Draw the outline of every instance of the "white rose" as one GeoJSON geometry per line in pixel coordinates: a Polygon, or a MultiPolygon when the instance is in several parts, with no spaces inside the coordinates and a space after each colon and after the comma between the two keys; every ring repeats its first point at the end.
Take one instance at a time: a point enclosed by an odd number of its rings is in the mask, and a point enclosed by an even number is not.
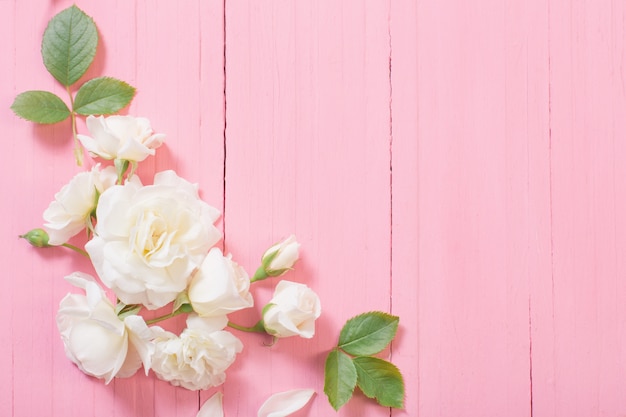
{"type": "Polygon", "coordinates": [[[103,283],[114,291],[120,300],[126,304],[142,304],[151,309],[159,308],[174,300],[179,293],[185,290],[193,272],[202,262],[208,251],[221,237],[220,231],[212,224],[219,218],[219,211],[199,199],[197,186],[179,177],[172,171],[165,171],[155,175],[153,186],[142,186],[136,175],[124,185],[117,185],[106,190],[100,197],[97,209],[97,221],[94,238],[84,245],[103,283]]]}
{"type": "Polygon", "coordinates": [[[295,235],[290,235],[289,237],[269,248],[262,257],[261,266],[256,272],[253,281],[261,280],[270,277],[274,277],[282,275],[293,268],[294,265],[299,258],[299,249],[300,245],[296,240],[295,235]]]}
{"type": "Polygon", "coordinates": [[[193,276],[188,289],[188,297],[195,312],[204,317],[221,316],[246,308],[253,306],[253,298],[249,292],[250,280],[245,270],[229,257],[224,256],[219,248],[212,248],[197,271],[193,276]]]}
{"type": "Polygon", "coordinates": [[[102,116],[88,116],[86,120],[87,127],[92,136],[77,135],[85,149],[93,155],[106,159],[118,159],[139,162],[154,154],[156,149],[164,142],[165,134],[154,134],[148,119],[139,117],[115,115],[106,117],[102,116]]]}
{"type": "Polygon", "coordinates": [[[82,172],[76,175],[55,195],[55,199],[43,213],[43,217],[45,222],[44,227],[49,236],[49,245],[60,245],[65,243],[73,236],[84,230],[97,203],[97,196],[116,183],[117,178],[114,167],[108,167],[102,170],[98,164],[88,172],[82,172]]]}
{"type": "Polygon", "coordinates": [[[224,382],[226,377],[225,372],[236,358],[236,354],[242,352],[243,346],[240,340],[230,333],[222,330],[225,320],[218,326],[211,326],[195,315],[190,315],[187,321],[187,327],[179,337],[158,327],[153,328],[156,334],[155,342],[155,352],[152,357],[152,369],[159,378],[169,382],[175,386],[180,386],[192,390],[201,390],[220,385],[224,382]]]}
{"type": "Polygon", "coordinates": [[[298,335],[304,338],[312,338],[315,332],[315,320],[321,315],[321,307],[319,297],[309,288],[306,285],[283,280],[276,287],[273,297],[263,311],[263,323],[266,330],[269,334],[278,337],[286,337],[298,335]]]}
{"type": "Polygon", "coordinates": [[[108,383],[115,377],[127,377],[133,375],[143,363],[147,373],[150,366],[150,357],[153,348],[150,342],[152,335],[142,317],[135,315],[126,317],[122,322],[115,313],[114,307],[90,275],[79,273],[75,273],[65,278],[72,284],[85,290],[85,295],[69,294],[61,301],[56,320],[64,345],[67,357],[79,367],[86,374],[103,379],[108,383]]]}

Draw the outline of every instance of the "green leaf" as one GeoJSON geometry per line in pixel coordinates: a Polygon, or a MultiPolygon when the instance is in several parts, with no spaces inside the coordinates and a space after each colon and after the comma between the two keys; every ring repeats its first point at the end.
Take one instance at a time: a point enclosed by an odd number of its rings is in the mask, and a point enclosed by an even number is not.
{"type": "Polygon", "coordinates": [[[94,58],[98,41],[98,35],[96,26],[92,19],[76,6],[72,6],[62,11],[52,18],[44,32],[42,46],[42,54],[44,65],[53,77],[66,87],[75,83],[87,70],[94,58]]]}
{"type": "Polygon", "coordinates": [[[57,123],[64,120],[70,116],[70,111],[65,103],[59,97],[52,93],[45,91],[27,91],[18,95],[15,99],[11,107],[15,114],[22,118],[33,122],[45,124],[57,123]]]}
{"type": "Polygon", "coordinates": [[[74,111],[79,114],[84,115],[92,115],[111,114],[116,112],[128,105],[133,98],[135,93],[136,89],[123,81],[109,77],[99,77],[88,81],[79,88],[74,101],[74,111]]]}
{"type": "Polygon", "coordinates": [[[366,356],[373,355],[383,350],[394,338],[398,327],[399,317],[382,312],[368,312],[357,316],[347,321],[341,331],[338,346],[346,352],[356,356],[366,356]]]}
{"type": "Polygon", "coordinates": [[[380,405],[388,407],[403,408],[403,404],[405,393],[404,383],[403,378],[398,368],[390,362],[374,357],[355,357],[353,361],[358,377],[357,382],[358,386],[365,395],[370,398],[375,398],[380,405]]]}
{"type": "Polygon", "coordinates": [[[344,353],[334,349],[328,354],[325,364],[325,377],[324,390],[332,407],[337,410],[347,402],[352,396],[357,380],[357,375],[355,367],[350,357],[344,353]]]}

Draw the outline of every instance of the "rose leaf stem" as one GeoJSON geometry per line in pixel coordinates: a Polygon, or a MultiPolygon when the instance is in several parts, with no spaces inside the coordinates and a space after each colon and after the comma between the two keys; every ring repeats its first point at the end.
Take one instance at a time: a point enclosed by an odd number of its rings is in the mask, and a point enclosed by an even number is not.
{"type": "Polygon", "coordinates": [[[74,100],[70,88],[70,86],[66,86],[66,90],[69,96],[71,111],[71,118],[72,130],[74,141],[74,153],[77,165],[82,167],[83,161],[83,155],[81,146],[79,141],[77,137],[76,116],[74,109],[74,100]]]}
{"type": "Polygon", "coordinates": [[[65,243],[60,246],[62,246],[68,248],[74,251],[87,258],[90,258],[89,254],[84,250],[77,247],[73,245],[68,243],[65,243]]]}
{"type": "Polygon", "coordinates": [[[254,326],[250,327],[239,325],[230,321],[228,322],[228,326],[234,329],[246,332],[266,333],[266,331],[262,320],[258,321],[254,326]]]}

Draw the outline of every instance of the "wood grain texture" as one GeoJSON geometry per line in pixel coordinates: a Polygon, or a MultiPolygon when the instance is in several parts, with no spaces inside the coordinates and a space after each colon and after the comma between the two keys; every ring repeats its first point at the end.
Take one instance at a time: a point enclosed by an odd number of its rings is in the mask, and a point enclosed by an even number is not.
{"type": "MultiPolygon", "coordinates": [[[[323,311],[314,340],[286,339],[268,348],[264,336],[237,333],[246,345],[222,387],[226,417],[252,416],[271,393],[294,388],[314,388],[319,394],[298,416],[624,416],[626,403],[620,387],[626,373],[626,216],[626,98],[625,75],[626,7],[622,1],[514,0],[369,1],[199,0],[178,3],[143,0],[104,2],[86,0],[76,3],[98,23],[101,41],[96,61],[86,77],[111,74],[138,87],[137,97],[126,113],[148,117],[157,131],[167,133],[167,145],[139,168],[147,183],[153,171],[172,168],[200,187],[203,199],[222,210],[223,247],[251,273],[266,247],[293,232],[302,244],[302,260],[287,279],[309,284],[321,296],[323,311]],[[374,308],[401,315],[399,337],[385,354],[403,370],[407,387],[405,411],[379,408],[361,394],[336,414],[323,395],[323,362],[345,319],[374,308]]],[[[0,319],[0,416],[195,416],[200,404],[217,390],[190,392],[142,374],[106,385],[82,374],[66,359],[54,320],[59,300],[72,288],[61,278],[74,270],[91,271],[91,266],[58,249],[34,250],[16,236],[38,225],[52,196],[79,168],[73,165],[70,125],[38,126],[19,120],[7,109],[17,93],[32,88],[64,93],[42,66],[39,47],[46,22],[71,1],[0,0],[1,121],[5,136],[0,185],[7,195],[0,207],[0,259],[4,269],[0,319]]],[[[232,317],[241,324],[253,324],[278,278],[254,284],[255,309],[232,317]]],[[[179,318],[168,325],[175,329],[184,324],[179,318]]]]}

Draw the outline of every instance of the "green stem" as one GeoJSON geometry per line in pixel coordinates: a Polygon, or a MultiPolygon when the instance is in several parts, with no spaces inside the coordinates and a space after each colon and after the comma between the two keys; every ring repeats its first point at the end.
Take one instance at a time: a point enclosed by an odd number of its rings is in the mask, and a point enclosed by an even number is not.
{"type": "Polygon", "coordinates": [[[65,243],[60,246],[62,246],[68,248],[88,258],[90,258],[89,254],[84,250],[77,247],[73,245],[68,243],[65,243]]]}
{"type": "Polygon", "coordinates": [[[229,321],[228,326],[234,329],[246,332],[266,333],[262,320],[258,321],[254,326],[250,327],[245,327],[229,321]]]}
{"type": "Polygon", "coordinates": [[[165,320],[169,319],[183,313],[183,311],[181,310],[177,310],[177,311],[161,316],[148,320],[145,321],[147,325],[151,325],[159,322],[165,320]]]}
{"type": "Polygon", "coordinates": [[[82,166],[83,160],[83,155],[82,148],[79,141],[77,137],[76,114],[74,111],[74,100],[69,86],[67,86],[66,90],[69,96],[70,101],[72,130],[74,141],[75,146],[74,151],[76,162],[78,166],[82,166]]]}

